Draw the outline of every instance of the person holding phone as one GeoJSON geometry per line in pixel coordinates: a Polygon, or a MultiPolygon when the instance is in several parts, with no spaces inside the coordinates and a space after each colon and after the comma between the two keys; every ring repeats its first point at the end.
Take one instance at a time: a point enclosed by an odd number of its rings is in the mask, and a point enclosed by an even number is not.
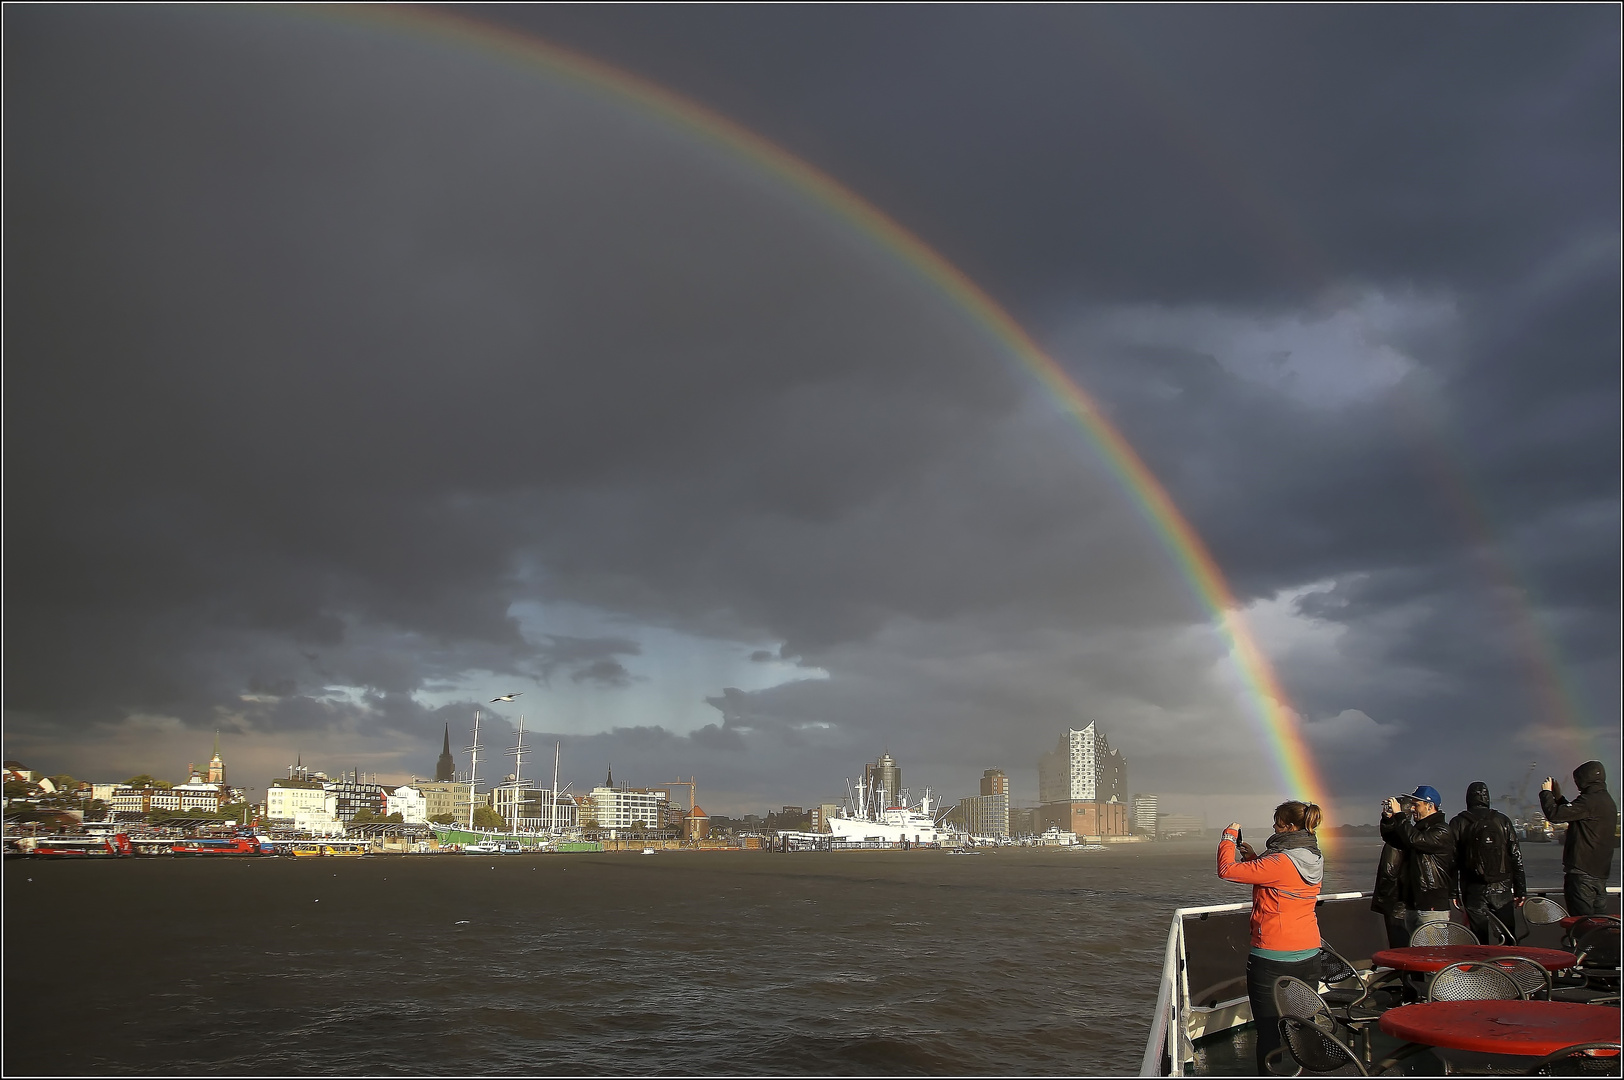
{"type": "Polygon", "coordinates": [[[1381,824],[1381,834],[1385,842],[1404,852],[1403,893],[1408,908],[1406,921],[1411,935],[1422,922],[1447,921],[1457,898],[1456,861],[1456,839],[1441,808],[1441,797],[1435,788],[1421,784],[1408,796],[1389,798],[1381,824]],[[1414,808],[1406,811],[1405,802],[1414,808]]]}
{"type": "Polygon", "coordinates": [[[1315,986],[1320,980],[1320,935],[1315,908],[1323,878],[1324,861],[1314,833],[1322,819],[1321,809],[1314,804],[1291,800],[1276,807],[1273,831],[1261,856],[1241,840],[1240,823],[1232,823],[1224,832],[1217,851],[1217,874],[1223,880],[1253,885],[1250,948],[1247,964],[1247,989],[1257,1033],[1256,1062],[1258,1073],[1265,1074],[1264,1058],[1281,1043],[1273,992],[1275,981],[1281,976],[1293,976],[1315,986]]]}
{"type": "Polygon", "coordinates": [[[1547,820],[1553,823],[1568,822],[1563,854],[1565,907],[1570,915],[1605,914],[1604,899],[1607,879],[1610,875],[1617,806],[1606,786],[1605,765],[1597,759],[1582,764],[1573,771],[1573,779],[1580,792],[1571,802],[1564,798],[1554,777],[1546,777],[1540,793],[1541,808],[1547,820]]]}

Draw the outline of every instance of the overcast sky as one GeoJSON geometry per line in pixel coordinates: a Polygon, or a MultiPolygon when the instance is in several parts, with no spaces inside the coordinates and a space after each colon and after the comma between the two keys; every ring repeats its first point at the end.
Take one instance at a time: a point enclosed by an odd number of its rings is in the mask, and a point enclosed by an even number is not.
{"type": "MultiPolygon", "coordinates": [[[[711,814],[835,799],[864,761],[889,748],[915,794],[970,795],[983,768],[1008,769],[1019,800],[1036,799],[1036,759],[1069,727],[1096,720],[1128,758],[1130,786],[1178,808],[1255,821],[1287,791],[1209,613],[1081,432],[994,339],[875,240],[720,144],[557,72],[389,22],[273,9],[6,7],[6,757],[100,781],[146,771],[175,779],[220,736],[234,782],[260,790],[291,761],[399,778],[431,772],[446,722],[459,749],[484,707],[492,777],[521,715],[537,746],[560,739],[568,781],[654,783],[692,774],[711,814]]],[[[1378,795],[1431,783],[1456,810],[1471,779],[1507,785],[1619,752],[1619,17],[1618,8],[875,8],[651,6],[468,10],[607,62],[704,104],[822,169],[913,231],[997,298],[1102,403],[1212,549],[1304,723],[1340,821],[1372,821],[1378,795]]]]}

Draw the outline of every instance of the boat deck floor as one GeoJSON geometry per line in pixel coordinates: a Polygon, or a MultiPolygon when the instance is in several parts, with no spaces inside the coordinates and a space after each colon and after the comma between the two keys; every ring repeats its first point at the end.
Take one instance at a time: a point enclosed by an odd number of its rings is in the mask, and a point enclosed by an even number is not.
{"type": "MultiPolygon", "coordinates": [[[[1194,1064],[1186,1064],[1187,1074],[1194,1076],[1255,1076],[1255,1025],[1248,1024],[1202,1040],[1195,1045],[1194,1064]]],[[[1403,1060],[1391,1075],[1420,1076],[1446,1076],[1445,1064],[1430,1051],[1423,1051],[1403,1060]]],[[[1404,1044],[1377,1031],[1373,1033],[1373,1058],[1379,1061],[1395,1052],[1404,1044]]]]}

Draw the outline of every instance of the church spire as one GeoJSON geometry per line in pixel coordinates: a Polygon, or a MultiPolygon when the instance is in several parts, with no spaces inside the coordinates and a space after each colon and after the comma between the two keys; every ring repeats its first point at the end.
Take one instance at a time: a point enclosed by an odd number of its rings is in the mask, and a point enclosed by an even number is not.
{"type": "Polygon", "coordinates": [[[612,762],[610,762],[608,768],[608,772],[605,784],[605,787],[611,789],[614,787],[612,773],[612,762]]]}
{"type": "Polygon", "coordinates": [[[455,774],[455,764],[449,742],[449,723],[446,723],[443,749],[436,766],[435,777],[436,782],[453,781],[455,774]]]}

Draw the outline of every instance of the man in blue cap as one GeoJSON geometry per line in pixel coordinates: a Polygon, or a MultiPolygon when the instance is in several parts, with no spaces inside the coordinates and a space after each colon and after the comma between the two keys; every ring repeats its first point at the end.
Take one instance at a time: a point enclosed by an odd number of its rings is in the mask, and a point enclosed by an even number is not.
{"type": "Polygon", "coordinates": [[[1381,825],[1383,840],[1404,853],[1401,883],[1401,893],[1407,912],[1407,920],[1411,934],[1421,922],[1448,921],[1457,888],[1455,869],[1456,841],[1441,807],[1441,798],[1435,788],[1421,784],[1410,795],[1388,798],[1381,825]]]}

